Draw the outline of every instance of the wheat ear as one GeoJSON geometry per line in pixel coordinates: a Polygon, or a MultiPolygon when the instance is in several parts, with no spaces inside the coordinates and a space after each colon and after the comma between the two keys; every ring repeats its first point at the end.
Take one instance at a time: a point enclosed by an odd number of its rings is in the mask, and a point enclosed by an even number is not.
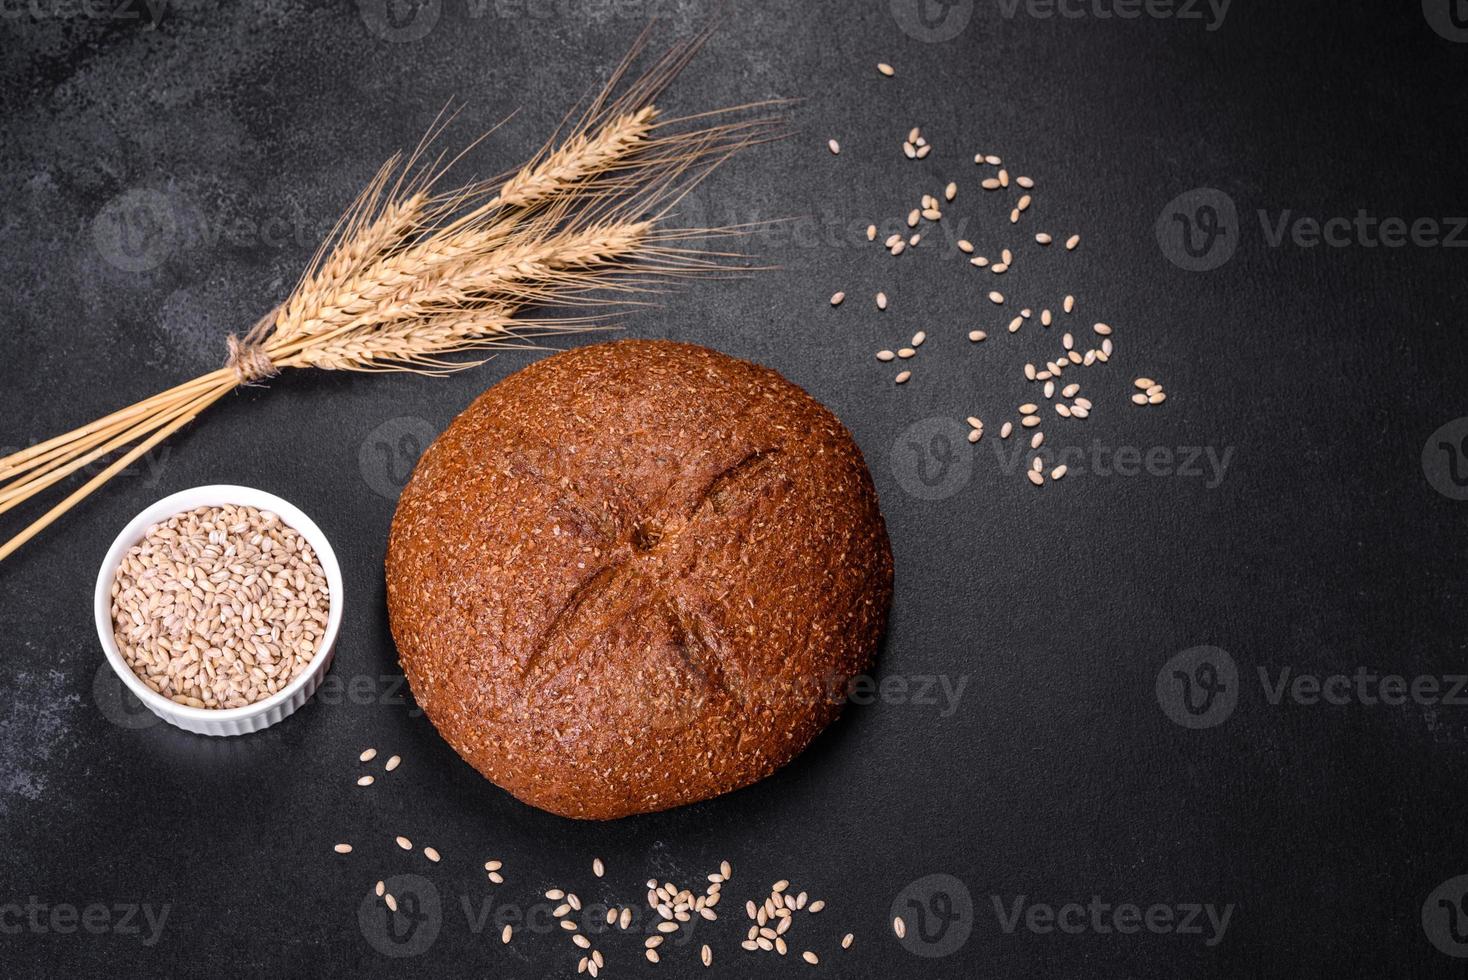
{"type": "Polygon", "coordinates": [[[440,117],[413,153],[388,160],[353,201],[289,295],[242,337],[231,337],[226,366],[68,432],[0,459],[0,514],[9,511],[83,468],[120,452],[120,456],[0,547],[1,561],[80,501],[236,388],[290,368],[441,374],[477,364],[447,356],[491,348],[528,349],[547,336],[606,328],[606,315],[526,317],[528,308],[585,305],[602,292],[629,297],[680,277],[727,273],[729,255],[700,247],[699,239],[743,230],[666,227],[676,203],[712,169],[738,150],[782,135],[779,118],[734,118],[743,107],[671,120],[662,118],[652,100],[701,45],[704,35],[672,50],[615,98],[612,91],[626,78],[632,55],[582,112],[523,166],[501,178],[439,192],[436,185],[459,157],[427,156],[452,115],[440,117]]]}

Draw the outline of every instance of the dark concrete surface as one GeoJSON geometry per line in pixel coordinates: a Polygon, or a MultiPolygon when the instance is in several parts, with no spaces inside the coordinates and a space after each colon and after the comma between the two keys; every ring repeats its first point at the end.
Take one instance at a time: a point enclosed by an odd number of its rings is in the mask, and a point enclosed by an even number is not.
{"type": "MultiPolygon", "coordinates": [[[[947,4],[830,2],[724,4],[722,27],[664,101],[671,113],[774,97],[795,98],[796,137],[737,158],[700,188],[684,212],[691,223],[787,221],[741,245],[773,271],[679,288],[627,323],[630,334],[696,341],[776,367],[838,412],[864,447],[882,498],[897,561],[898,599],[875,679],[883,684],[780,775],[723,800],[605,826],[569,822],[521,806],[459,761],[407,699],[384,618],[381,560],[395,496],[420,448],[480,391],[536,356],[514,352],[449,380],[299,373],[235,395],[0,567],[0,973],[8,977],[572,976],[578,954],[536,902],[552,882],[595,902],[639,903],[648,876],[694,883],[726,857],[736,866],[725,915],[648,965],[638,936],[598,937],[610,976],[1074,977],[1461,976],[1468,945],[1468,832],[1462,819],[1468,728],[1464,554],[1468,549],[1464,169],[1468,13],[1438,0],[1389,4],[983,0],[947,4]],[[89,609],[96,568],[117,529],[157,496],[205,482],[241,482],[281,494],[312,514],[336,543],[350,603],[328,689],[279,727],[235,741],[193,737],[139,714],[104,668],[89,609]],[[1010,308],[1052,306],[1076,294],[1078,337],[1097,319],[1117,327],[1113,362],[1073,373],[1097,407],[1085,422],[1046,418],[1047,451],[1070,448],[1068,477],[1036,490],[998,424],[1035,393],[1018,370],[1058,351],[1057,328],[1004,332],[1010,308]],[[780,877],[829,903],[793,929],[790,960],[742,952],[743,902],[780,877]],[[895,260],[863,239],[867,221],[890,224],[951,179],[960,195],[918,248],[895,260]],[[1005,195],[980,192],[980,149],[1039,181],[1032,213],[1012,228],[1005,195]],[[357,752],[369,744],[406,762],[369,792],[353,786],[357,752]],[[970,267],[952,246],[959,236],[1017,257],[1004,277],[970,267]],[[928,331],[907,386],[871,355],[928,331]],[[366,896],[376,878],[395,874],[409,913],[390,925],[366,896]],[[1129,380],[1145,373],[1166,383],[1165,406],[1131,407],[1129,380]],[[913,163],[898,148],[909,126],[923,125],[933,154],[913,163]],[[1075,253],[1031,242],[1040,229],[1085,236],[1075,253]],[[399,833],[444,853],[437,867],[393,847],[399,833]],[[511,946],[497,942],[499,916],[527,916],[511,946]],[[921,925],[899,944],[888,925],[895,909],[921,925]],[[970,413],[988,423],[978,448],[959,440],[970,413]],[[504,860],[507,884],[487,886],[482,861],[504,860]]],[[[466,99],[461,136],[520,110],[470,161],[481,175],[511,166],[611,67],[654,12],[668,41],[696,32],[716,10],[703,2],[435,0],[416,10],[375,3],[116,4],[9,0],[0,7],[0,444],[21,447],[218,366],[225,341],[284,295],[332,220],[389,152],[413,144],[451,96],[466,99]]],[[[29,505],[3,517],[7,535],[43,509],[29,505]]]]}

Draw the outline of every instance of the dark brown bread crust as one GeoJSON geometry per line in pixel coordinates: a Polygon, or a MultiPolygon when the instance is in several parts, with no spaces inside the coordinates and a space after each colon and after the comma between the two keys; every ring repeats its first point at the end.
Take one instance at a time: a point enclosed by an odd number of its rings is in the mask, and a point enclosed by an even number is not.
{"type": "Polygon", "coordinates": [[[387,596],[392,629],[413,695],[445,739],[475,768],[523,801],[569,818],[608,819],[700,801],[758,781],[790,761],[839,713],[849,678],[868,669],[886,620],[893,585],[890,547],[869,472],[848,431],[826,408],[772,370],[689,344],[631,340],[585,347],[544,359],[510,376],[479,397],[426,451],[398,504],[387,552],[387,596]]]}

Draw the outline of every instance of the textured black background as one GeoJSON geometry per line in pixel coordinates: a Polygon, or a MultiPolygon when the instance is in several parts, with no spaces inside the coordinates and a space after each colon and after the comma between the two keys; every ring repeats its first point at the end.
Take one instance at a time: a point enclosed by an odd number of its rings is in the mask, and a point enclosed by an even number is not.
{"type": "MultiPolygon", "coordinates": [[[[1416,0],[1387,4],[1234,2],[1223,21],[1138,16],[1041,17],[981,0],[956,36],[931,42],[884,1],[727,4],[722,28],[664,102],[675,113],[776,96],[798,98],[795,138],[734,160],[689,202],[689,221],[797,220],[744,246],[777,271],[684,287],[628,324],[632,334],[693,340],[774,366],[836,410],[866,450],[890,527],[899,585],[879,678],[967,684],[952,711],[896,693],[852,711],[792,766],[753,789],[675,812],[603,825],[570,822],[524,807],[468,769],[403,698],[383,608],[381,562],[396,489],[421,444],[481,390],[536,356],[513,352],[451,380],[299,374],[235,396],[0,567],[0,903],[168,905],[162,934],[61,934],[0,914],[0,971],[9,976],[389,975],[571,976],[578,953],[558,931],[525,929],[509,948],[465,918],[463,901],[523,907],[554,882],[593,900],[637,902],[649,875],[695,882],[725,857],[736,866],[725,917],[651,967],[630,935],[599,939],[612,977],[700,975],[697,944],[714,944],[713,977],[764,972],[893,977],[1460,976],[1463,965],[1430,945],[1421,914],[1433,888],[1468,870],[1463,783],[1468,706],[1269,703],[1256,672],[1395,672],[1410,677],[1463,671],[1468,506],[1432,489],[1421,461],[1430,434],[1467,413],[1463,250],[1269,245],[1257,214],[1439,218],[1463,215],[1467,46],[1436,34],[1416,0]],[[335,542],[350,594],[328,693],[267,733],[209,741],[130,713],[102,665],[89,604],[98,562],[119,527],[159,495],[213,481],[276,491],[312,514],[335,542]],[[1101,318],[1117,326],[1117,357],[1078,376],[1097,408],[1087,422],[1046,421],[1050,447],[1173,447],[1232,453],[1223,477],[1080,472],[1037,491],[998,449],[997,424],[1032,394],[1018,368],[1060,348],[1033,324],[1013,338],[981,294],[998,283],[1017,307],[1079,297],[1078,327],[1101,318]],[[1003,931],[994,904],[1089,902],[1235,905],[1225,936],[1003,931]],[[972,934],[953,956],[926,959],[898,945],[887,924],[900,891],[935,871],[960,878],[973,898],[972,934]],[[415,960],[385,958],[357,917],[372,881],[400,871],[424,875],[443,900],[437,940],[415,960]],[[1168,658],[1203,643],[1225,648],[1238,666],[1237,707],[1219,726],[1191,731],[1169,720],[1153,687],[1168,658]],[[1169,200],[1196,187],[1218,188],[1237,204],[1233,258],[1212,272],[1172,264],[1153,231],[1169,200]],[[822,953],[820,968],[741,952],[743,900],[782,876],[829,902],[828,912],[799,922],[793,945],[822,953]],[[921,247],[894,261],[859,235],[868,220],[892,220],[953,178],[961,195],[921,247]],[[1036,206],[1016,232],[970,159],[980,149],[1039,179],[1036,206]],[[871,354],[921,328],[930,336],[903,388],[871,354]],[[1019,256],[1004,278],[967,266],[948,243],[960,235],[1019,256]],[[401,752],[404,768],[366,792],[354,787],[357,751],[401,752]],[[972,412],[989,423],[978,452],[943,442],[944,427],[972,412]],[[1138,411],[1125,398],[1139,373],[1165,380],[1168,403],[1138,411]],[[903,159],[899,141],[918,123],[936,148],[921,164],[903,159]],[[1032,244],[1038,228],[1085,234],[1075,254],[1032,244]],[[399,832],[444,852],[439,867],[392,847],[399,832]],[[510,881],[490,890],[479,865],[496,855],[510,881]]],[[[463,137],[520,110],[472,159],[479,174],[511,166],[615,63],[652,11],[669,41],[707,22],[706,4],[443,0],[426,37],[385,40],[369,3],[168,4],[158,23],[46,1],[4,7],[0,171],[0,442],[23,446],[219,365],[225,338],[282,296],[330,222],[387,153],[413,143],[450,96],[464,96],[463,137]]],[[[7,514],[7,532],[40,508],[7,514]]]]}

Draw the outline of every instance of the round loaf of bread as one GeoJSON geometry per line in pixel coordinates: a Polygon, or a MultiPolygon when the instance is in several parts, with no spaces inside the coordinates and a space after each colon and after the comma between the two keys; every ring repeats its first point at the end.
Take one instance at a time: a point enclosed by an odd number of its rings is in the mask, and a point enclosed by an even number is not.
{"type": "Polygon", "coordinates": [[[850,679],[868,669],[886,622],[894,576],[889,543],[869,472],[851,435],[831,412],[774,371],[687,343],[627,340],[558,353],[509,376],[479,397],[424,453],[397,506],[387,551],[387,597],[392,630],[414,697],[449,745],[485,776],[526,803],[572,818],[608,819],[691,803],[749,785],[789,762],[841,711],[850,679]]]}

